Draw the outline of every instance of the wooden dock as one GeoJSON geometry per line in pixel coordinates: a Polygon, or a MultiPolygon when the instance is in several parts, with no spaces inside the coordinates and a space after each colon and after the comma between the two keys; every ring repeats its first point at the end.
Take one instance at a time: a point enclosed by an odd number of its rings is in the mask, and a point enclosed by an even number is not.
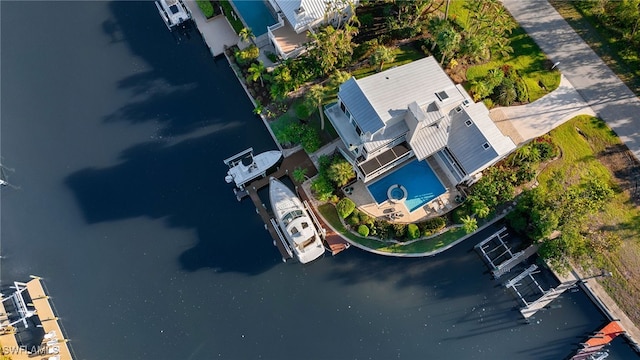
{"type": "MultiPolygon", "coordinates": [[[[269,174],[263,178],[257,179],[246,185],[243,193],[237,192],[236,194],[240,200],[243,196],[249,196],[256,208],[257,213],[265,223],[265,227],[272,237],[274,245],[279,249],[284,262],[292,257],[285,246],[280,239],[276,230],[271,222],[272,217],[272,212],[262,202],[258,195],[259,190],[269,185],[269,177],[281,178],[285,176],[289,176],[296,187],[296,192],[302,201],[312,202],[309,195],[303,189],[300,183],[296,182],[291,175],[295,169],[299,168],[306,169],[306,177],[314,177],[317,173],[317,169],[305,151],[301,150],[286,157],[274,173],[269,174]]],[[[326,230],[326,234],[324,238],[326,245],[331,251],[333,255],[349,247],[349,243],[342,238],[339,234],[333,232],[314,208],[310,206],[309,210],[318,218],[319,226],[326,230]]]]}
{"type": "Polygon", "coordinates": [[[35,313],[41,324],[45,337],[35,353],[29,353],[30,348],[22,347],[18,343],[16,335],[20,331],[29,331],[26,329],[20,329],[13,327],[6,326],[7,316],[4,305],[0,305],[1,314],[0,319],[2,326],[0,333],[0,341],[2,348],[3,355],[7,355],[11,360],[39,360],[43,359],[68,360],[72,360],[71,351],[64,336],[63,332],[49,300],[49,296],[45,292],[42,284],[40,278],[35,277],[25,284],[31,301],[28,305],[35,309],[35,313]]]}

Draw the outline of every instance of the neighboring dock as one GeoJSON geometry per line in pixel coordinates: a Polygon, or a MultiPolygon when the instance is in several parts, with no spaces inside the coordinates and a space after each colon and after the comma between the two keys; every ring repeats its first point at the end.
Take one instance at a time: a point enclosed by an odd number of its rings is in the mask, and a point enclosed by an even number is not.
{"type": "Polygon", "coordinates": [[[14,282],[15,292],[8,296],[0,295],[0,341],[2,345],[0,352],[11,360],[31,360],[35,359],[60,360],[73,360],[71,351],[51,304],[39,277],[34,277],[28,283],[14,282]]]}

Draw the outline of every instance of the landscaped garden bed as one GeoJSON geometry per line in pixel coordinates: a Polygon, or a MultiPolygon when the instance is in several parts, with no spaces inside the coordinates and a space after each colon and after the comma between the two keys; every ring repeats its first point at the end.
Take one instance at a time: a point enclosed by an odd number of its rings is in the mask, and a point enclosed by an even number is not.
{"type": "Polygon", "coordinates": [[[215,17],[222,14],[222,13],[218,0],[196,0],[197,5],[207,20],[213,19],[215,17]]]}

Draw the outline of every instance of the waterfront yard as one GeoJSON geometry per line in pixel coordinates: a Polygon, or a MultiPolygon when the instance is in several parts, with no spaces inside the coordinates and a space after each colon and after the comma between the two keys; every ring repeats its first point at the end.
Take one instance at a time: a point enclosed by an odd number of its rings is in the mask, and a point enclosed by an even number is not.
{"type": "Polygon", "coordinates": [[[593,250],[584,258],[575,260],[580,265],[598,272],[601,267],[613,272],[613,277],[599,279],[619,305],[636,324],[640,323],[640,247],[640,198],[635,181],[640,173],[640,166],[615,134],[601,120],[588,116],[579,116],[550,132],[554,142],[562,149],[562,157],[551,164],[539,175],[540,186],[544,189],[548,180],[557,173],[565,174],[565,182],[574,182],[582,178],[598,178],[610,183],[615,190],[615,196],[605,207],[603,211],[595,215],[590,219],[588,228],[584,230],[591,238],[606,233],[621,240],[620,250],[611,252],[593,250]]]}
{"type": "Polygon", "coordinates": [[[429,238],[410,241],[405,243],[400,242],[361,237],[350,231],[346,228],[340,220],[335,207],[329,203],[319,206],[319,210],[325,220],[331,224],[337,232],[346,237],[350,240],[363,246],[377,251],[400,254],[425,254],[442,248],[447,246],[466,235],[465,231],[461,227],[452,228],[441,234],[429,238]]]}

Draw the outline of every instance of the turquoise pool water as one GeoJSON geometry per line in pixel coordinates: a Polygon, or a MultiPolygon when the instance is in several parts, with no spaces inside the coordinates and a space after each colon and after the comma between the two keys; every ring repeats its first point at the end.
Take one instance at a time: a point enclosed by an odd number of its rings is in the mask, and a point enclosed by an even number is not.
{"type": "Polygon", "coordinates": [[[414,160],[406,165],[384,177],[367,186],[369,191],[372,195],[377,203],[380,204],[388,200],[388,190],[393,185],[403,185],[407,192],[407,197],[404,203],[410,211],[414,211],[435,198],[443,194],[446,190],[429,165],[423,161],[414,160]]]}
{"type": "Polygon", "coordinates": [[[267,7],[267,4],[261,0],[232,0],[233,3],[247,26],[251,28],[256,37],[265,34],[267,31],[267,27],[276,23],[276,21],[267,7]]]}

